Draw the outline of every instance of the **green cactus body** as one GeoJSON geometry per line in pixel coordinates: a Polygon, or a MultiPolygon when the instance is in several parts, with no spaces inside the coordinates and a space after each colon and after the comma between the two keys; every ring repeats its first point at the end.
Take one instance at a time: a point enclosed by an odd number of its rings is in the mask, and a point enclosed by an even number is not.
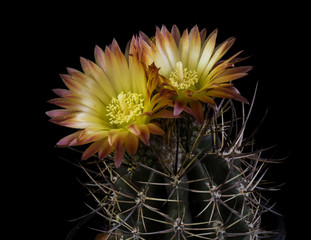
{"type": "MultiPolygon", "coordinates": [[[[248,145],[242,139],[246,121],[242,118],[241,131],[237,119],[225,123],[226,112],[233,111],[229,103],[216,114],[206,120],[203,126],[193,125],[187,125],[187,119],[171,120],[168,124],[176,124],[175,130],[171,134],[170,139],[163,142],[160,138],[154,139],[149,148],[141,146],[139,152],[133,157],[127,156],[124,163],[117,169],[112,162],[95,162],[100,169],[100,174],[92,178],[100,188],[104,194],[96,197],[99,205],[98,211],[107,220],[105,221],[109,226],[109,239],[161,239],[165,240],[180,239],[213,239],[252,240],[261,238],[266,239],[272,239],[273,231],[265,231],[261,229],[261,214],[269,210],[265,206],[265,200],[256,189],[264,174],[263,168],[266,163],[260,157],[260,152],[242,153],[243,147],[248,145]],[[231,136],[234,131],[234,137],[231,136]]],[[[99,191],[92,189],[92,194],[99,191]]]]}

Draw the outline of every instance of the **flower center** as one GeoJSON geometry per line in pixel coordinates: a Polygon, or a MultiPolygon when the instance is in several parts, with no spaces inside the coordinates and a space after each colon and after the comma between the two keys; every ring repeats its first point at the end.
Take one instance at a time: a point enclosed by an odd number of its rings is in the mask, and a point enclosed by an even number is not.
{"type": "Polygon", "coordinates": [[[183,68],[182,61],[181,63],[180,61],[176,63],[176,69],[170,73],[169,79],[172,85],[178,89],[185,90],[183,89],[188,89],[192,86],[197,83],[199,79],[198,78],[197,74],[198,74],[196,70],[188,70],[187,68],[183,68]]]}
{"type": "Polygon", "coordinates": [[[109,119],[110,124],[122,124],[130,122],[130,121],[134,121],[138,115],[139,115],[143,112],[144,104],[144,100],[141,94],[134,93],[130,92],[125,93],[121,92],[117,97],[113,97],[110,104],[106,107],[106,115],[109,119]]]}

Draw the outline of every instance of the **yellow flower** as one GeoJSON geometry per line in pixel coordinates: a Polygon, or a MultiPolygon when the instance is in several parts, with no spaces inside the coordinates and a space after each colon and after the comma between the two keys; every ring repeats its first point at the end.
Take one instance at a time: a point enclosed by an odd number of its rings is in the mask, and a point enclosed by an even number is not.
{"type": "Polygon", "coordinates": [[[189,33],[186,29],[181,36],[179,29],[174,25],[170,33],[164,25],[161,29],[157,28],[155,37],[151,40],[144,33],[140,32],[138,52],[140,57],[147,65],[153,63],[160,69],[158,73],[165,77],[162,83],[162,91],[169,92],[173,100],[174,114],[176,116],[185,110],[193,114],[199,122],[203,122],[203,110],[201,102],[210,104],[215,107],[214,97],[227,98],[232,98],[244,102],[248,102],[245,98],[241,96],[238,90],[233,86],[232,81],[247,75],[247,73],[252,67],[248,66],[236,67],[233,65],[243,59],[236,58],[242,51],[225,60],[220,60],[233,44],[235,40],[234,38],[229,38],[221,44],[216,47],[216,43],[217,29],[206,38],[206,28],[200,32],[197,26],[193,27],[189,33]]]}
{"type": "MultiPolygon", "coordinates": [[[[106,47],[105,52],[96,45],[95,52],[95,57],[96,63],[83,58],[80,59],[83,70],[83,72],[74,69],[68,68],[68,74],[64,74],[60,75],[68,89],[57,89],[53,91],[60,97],[50,100],[49,102],[63,108],[54,110],[47,112],[47,115],[51,117],[50,121],[57,124],[79,130],[61,139],[57,144],[59,146],[73,146],[91,143],[83,154],[82,159],[86,159],[97,153],[100,159],[104,158],[114,151],[115,166],[119,167],[122,162],[125,150],[133,156],[136,152],[138,147],[139,139],[147,145],[149,145],[149,141],[150,133],[160,135],[164,134],[163,130],[149,121],[159,117],[172,117],[169,111],[161,109],[169,104],[169,100],[160,101],[164,97],[153,93],[153,92],[159,81],[158,70],[154,65],[149,66],[146,70],[135,54],[126,54],[126,56],[122,53],[115,39],[110,47],[106,47]]],[[[133,44],[130,44],[129,51],[133,51],[133,44]]],[[[137,38],[133,38],[131,42],[136,42],[137,38]]]]}

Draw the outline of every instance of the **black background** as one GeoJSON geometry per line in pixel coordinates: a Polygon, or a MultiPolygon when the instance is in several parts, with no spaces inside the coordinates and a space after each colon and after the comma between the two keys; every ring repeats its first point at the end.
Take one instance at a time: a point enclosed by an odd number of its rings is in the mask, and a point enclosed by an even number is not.
{"type": "Polygon", "coordinates": [[[310,174],[309,165],[309,90],[310,75],[309,70],[309,25],[305,11],[308,6],[283,2],[270,4],[259,1],[250,1],[246,4],[228,3],[223,1],[218,4],[191,1],[171,4],[158,2],[104,3],[98,4],[87,2],[71,5],[58,4],[20,5],[7,7],[8,17],[3,20],[3,39],[2,88],[2,122],[4,141],[2,163],[2,189],[1,198],[5,200],[2,205],[5,231],[11,239],[63,239],[74,224],[66,221],[80,216],[88,212],[85,202],[86,191],[76,180],[82,175],[80,171],[59,158],[60,151],[54,147],[58,140],[73,131],[49,123],[45,112],[56,108],[45,101],[55,97],[51,89],[65,87],[57,74],[66,72],[66,66],[80,69],[79,56],[94,60],[93,53],[96,44],[103,48],[115,38],[123,50],[129,38],[140,30],[152,37],[156,27],[165,24],[169,29],[174,23],[182,30],[198,25],[200,29],[207,28],[208,32],[219,29],[218,43],[234,35],[238,39],[230,51],[231,55],[244,48],[243,56],[252,56],[244,64],[255,66],[249,76],[236,82],[243,95],[251,100],[257,81],[259,84],[257,96],[249,128],[255,127],[268,107],[268,114],[256,138],[259,147],[266,147],[277,144],[276,157],[287,157],[283,164],[272,166],[266,177],[280,183],[286,183],[279,192],[270,196],[277,202],[276,209],[286,217],[287,239],[304,239],[308,232],[307,224],[310,220],[308,187],[310,174]]]}

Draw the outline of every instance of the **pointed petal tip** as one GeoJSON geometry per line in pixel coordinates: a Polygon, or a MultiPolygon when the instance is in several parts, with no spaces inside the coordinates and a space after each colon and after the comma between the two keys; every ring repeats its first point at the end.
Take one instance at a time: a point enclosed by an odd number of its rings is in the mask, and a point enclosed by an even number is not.
{"type": "Polygon", "coordinates": [[[133,123],[134,124],[131,124],[128,128],[128,130],[132,133],[137,136],[140,135],[140,131],[137,125],[133,123]]]}
{"type": "Polygon", "coordinates": [[[184,109],[186,107],[186,103],[184,103],[179,101],[175,101],[173,113],[174,116],[178,116],[184,109]]]}
{"type": "Polygon", "coordinates": [[[79,60],[80,58],[80,62],[87,63],[89,61],[87,59],[81,56],[80,56],[79,60]]]}
{"type": "Polygon", "coordinates": [[[87,157],[84,153],[81,158],[81,161],[84,161],[88,159],[90,157],[87,157]]]}
{"type": "Polygon", "coordinates": [[[116,168],[119,168],[121,166],[123,159],[125,151],[125,147],[123,143],[122,145],[115,149],[114,159],[116,168]]]}
{"type": "Polygon", "coordinates": [[[94,49],[94,53],[96,54],[94,54],[95,56],[103,50],[96,44],[94,49]]]}
{"type": "Polygon", "coordinates": [[[173,114],[174,116],[178,116],[182,111],[182,109],[178,108],[174,108],[173,114]]]}
{"type": "MultiPolygon", "coordinates": [[[[64,97],[70,94],[71,94],[70,90],[66,89],[52,89],[53,92],[60,97],[64,97]]],[[[55,103],[50,102],[50,100],[48,102],[53,104],[55,103]]],[[[51,100],[53,100],[52,98],[51,100]]]]}
{"type": "Polygon", "coordinates": [[[165,134],[164,130],[160,128],[160,127],[153,123],[150,123],[146,126],[148,126],[150,133],[157,135],[164,136],[162,135],[166,135],[165,134]]]}
{"type": "Polygon", "coordinates": [[[46,110],[45,115],[47,115],[47,116],[52,118],[54,115],[54,110],[49,110],[51,111],[47,111],[46,110]]]}
{"type": "Polygon", "coordinates": [[[79,71],[73,68],[69,67],[66,68],[68,74],[72,75],[73,74],[79,72],[79,71]]]}
{"type": "Polygon", "coordinates": [[[246,66],[246,68],[245,72],[247,72],[251,71],[254,67],[255,66],[246,66]]]}

